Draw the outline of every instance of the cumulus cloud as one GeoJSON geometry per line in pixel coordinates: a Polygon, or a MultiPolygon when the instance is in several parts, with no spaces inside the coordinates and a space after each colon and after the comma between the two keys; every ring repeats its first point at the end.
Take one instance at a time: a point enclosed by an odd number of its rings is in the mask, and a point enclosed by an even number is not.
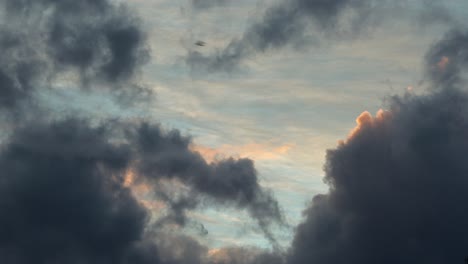
{"type": "Polygon", "coordinates": [[[465,226],[468,216],[464,202],[468,197],[465,190],[468,186],[467,168],[464,156],[468,149],[466,138],[468,131],[468,94],[462,90],[446,89],[423,96],[409,95],[392,98],[388,112],[380,112],[375,118],[365,111],[357,120],[357,126],[346,141],[341,142],[337,148],[328,151],[325,167],[325,181],[329,186],[329,193],[315,196],[310,206],[304,212],[305,220],[297,228],[288,263],[406,263],[449,263],[463,261],[468,243],[465,226]]]}
{"type": "Polygon", "coordinates": [[[93,90],[99,84],[117,92],[119,96],[130,95],[136,92],[142,92],[143,88],[137,89],[133,87],[136,83],[132,83],[141,66],[148,60],[149,51],[145,43],[146,36],[140,27],[140,21],[125,6],[115,4],[106,0],[92,1],[73,1],[63,0],[51,1],[41,0],[37,1],[27,0],[5,0],[0,3],[2,10],[0,18],[2,25],[0,29],[0,46],[3,50],[0,65],[0,93],[1,97],[0,106],[4,108],[13,108],[25,99],[31,98],[32,92],[42,86],[51,86],[50,81],[65,74],[72,75],[80,81],[79,87],[88,88],[93,84],[93,90]]]}
{"type": "Polygon", "coordinates": [[[137,171],[135,177],[148,180],[150,190],[158,194],[172,195],[159,188],[158,179],[174,178],[180,180],[194,196],[182,201],[167,200],[173,211],[185,219],[184,210],[193,209],[197,204],[197,197],[206,198],[205,204],[221,204],[247,210],[267,230],[270,223],[283,220],[277,202],[267,191],[260,187],[252,161],[245,159],[228,159],[209,164],[197,153],[188,149],[189,139],[181,136],[176,130],[165,133],[158,127],[143,123],[132,130],[117,122],[105,122],[96,126],[87,121],[74,118],[52,122],[26,123],[16,127],[0,151],[0,164],[2,168],[0,220],[0,257],[14,263],[56,262],[115,263],[126,263],[126,258],[149,259],[158,257],[144,255],[153,251],[139,251],[141,245],[154,246],[144,232],[149,226],[148,210],[133,195],[126,177],[129,170],[137,171]]]}
{"type": "Polygon", "coordinates": [[[339,142],[336,148],[327,151],[324,182],[329,185],[329,192],[315,196],[304,213],[305,219],[297,228],[287,259],[287,264],[314,263],[449,263],[462,261],[466,255],[465,249],[468,245],[465,224],[468,218],[467,210],[464,202],[468,197],[465,190],[468,186],[467,169],[464,153],[468,151],[466,136],[468,132],[468,96],[462,76],[466,71],[465,36],[464,31],[452,30],[430,48],[425,57],[427,79],[436,89],[431,89],[424,95],[407,94],[389,98],[387,111],[379,110],[374,118],[369,112],[363,112],[356,120],[357,125],[345,140],[339,142]]]}
{"type": "Polygon", "coordinates": [[[130,189],[123,187],[123,174],[130,160],[130,150],[125,146],[118,146],[111,144],[108,138],[109,129],[105,126],[92,128],[80,120],[68,120],[48,125],[40,123],[19,127],[2,147],[0,162],[2,173],[0,184],[0,258],[7,263],[18,264],[41,263],[155,263],[145,261],[157,258],[157,252],[143,249],[153,246],[142,239],[145,226],[148,220],[147,212],[132,195],[130,189]]]}
{"type": "Polygon", "coordinates": [[[407,94],[390,98],[388,111],[379,111],[374,118],[367,112],[362,113],[356,120],[357,125],[346,140],[340,142],[337,148],[328,151],[324,179],[329,186],[329,193],[315,196],[311,204],[304,212],[305,220],[298,226],[288,259],[288,263],[340,263],[344,262],[361,263],[413,263],[417,262],[442,263],[462,261],[465,255],[464,249],[468,244],[464,222],[468,215],[463,201],[468,199],[465,190],[468,185],[467,168],[464,153],[468,151],[466,136],[468,132],[468,96],[462,76],[466,72],[465,35],[462,31],[455,30],[448,33],[431,47],[426,56],[428,78],[436,89],[424,95],[407,94]]]}
{"type": "Polygon", "coordinates": [[[256,171],[252,160],[243,158],[239,159],[228,158],[209,163],[197,152],[190,150],[191,138],[181,136],[179,132],[174,130],[165,135],[159,127],[145,123],[134,132],[133,137],[139,158],[136,167],[139,175],[145,175],[145,178],[156,182],[161,179],[176,179],[194,188],[189,190],[186,196],[179,196],[177,200],[173,200],[169,194],[164,195],[165,200],[170,201],[173,208],[177,212],[175,219],[180,223],[184,223],[183,210],[197,207],[197,195],[208,196],[206,202],[214,202],[220,204],[232,205],[239,208],[246,208],[252,217],[256,219],[266,233],[271,223],[284,223],[283,217],[278,204],[270,192],[260,187],[256,171]]]}

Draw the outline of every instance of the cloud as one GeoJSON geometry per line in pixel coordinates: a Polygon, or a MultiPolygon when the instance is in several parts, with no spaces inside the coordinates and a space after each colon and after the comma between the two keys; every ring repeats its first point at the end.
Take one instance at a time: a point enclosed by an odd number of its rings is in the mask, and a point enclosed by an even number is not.
{"type": "MultiPolygon", "coordinates": [[[[283,217],[278,203],[271,192],[259,185],[257,174],[252,160],[228,158],[209,163],[198,153],[190,150],[191,140],[176,130],[166,131],[149,121],[127,122],[120,120],[101,120],[75,112],[58,113],[37,99],[37,95],[63,81],[69,86],[90,92],[99,89],[102,96],[113,96],[120,100],[140,100],[139,94],[147,91],[138,84],[138,73],[149,57],[145,34],[141,29],[139,20],[129,8],[113,1],[29,0],[6,0],[1,3],[0,47],[4,50],[0,56],[0,114],[16,113],[4,127],[0,151],[0,206],[0,259],[6,263],[17,264],[44,263],[135,264],[180,263],[176,255],[170,256],[163,246],[185,244],[180,250],[202,253],[204,247],[186,237],[171,238],[164,234],[167,224],[185,225],[186,212],[202,206],[219,208],[227,206],[248,211],[271,241],[270,224],[283,224],[283,217]]],[[[202,223],[196,227],[206,233],[202,223]]]]}
{"type": "Polygon", "coordinates": [[[436,24],[444,24],[452,26],[455,25],[459,25],[463,23],[457,20],[459,19],[448,9],[448,7],[439,1],[431,0],[424,0],[420,3],[422,3],[422,9],[417,18],[421,24],[427,24],[425,25],[436,24]]]}
{"type": "Polygon", "coordinates": [[[382,22],[391,19],[406,20],[410,23],[425,27],[432,25],[453,25],[459,23],[456,18],[444,5],[431,0],[423,0],[410,2],[404,1],[345,0],[318,1],[314,0],[293,0],[276,2],[267,8],[263,15],[259,18],[252,18],[250,23],[240,37],[234,38],[223,48],[214,50],[210,53],[193,50],[189,50],[185,60],[192,70],[202,72],[228,72],[239,71],[244,68],[243,62],[260,54],[285,48],[294,48],[303,52],[304,48],[326,46],[339,41],[350,41],[371,35],[373,30],[382,25],[382,22]]]}
{"type": "MultiPolygon", "coordinates": [[[[216,205],[233,206],[240,209],[247,209],[268,235],[269,224],[283,221],[278,204],[268,191],[260,187],[252,161],[245,159],[228,159],[209,164],[197,153],[188,149],[190,141],[174,130],[166,133],[158,127],[144,123],[129,129],[128,125],[114,121],[93,125],[87,120],[71,118],[63,120],[47,122],[27,122],[15,127],[9,138],[3,142],[0,154],[0,163],[3,173],[0,185],[2,205],[0,209],[0,258],[15,264],[42,262],[131,263],[129,259],[159,259],[154,251],[140,251],[142,246],[157,247],[146,231],[151,230],[149,213],[144,201],[139,201],[132,192],[132,182],[146,181],[144,192],[154,192],[161,199],[165,194],[173,216],[185,218],[185,211],[198,207],[199,198],[205,198],[204,206],[216,205]],[[162,188],[160,180],[178,179],[191,195],[178,200],[174,193],[162,188]],[[130,178],[129,171],[135,175],[130,178]]],[[[164,208],[159,206],[151,207],[158,213],[164,208]]],[[[176,221],[171,221],[177,224],[184,224],[176,221]]]]}
{"type": "Polygon", "coordinates": [[[318,44],[319,36],[327,38],[352,38],[366,30],[375,18],[375,10],[379,5],[376,1],[364,0],[355,1],[345,0],[319,1],[298,0],[282,1],[268,8],[262,18],[250,24],[240,39],[234,39],[223,49],[209,55],[204,55],[196,51],[190,51],[186,59],[187,63],[195,69],[203,69],[209,71],[230,71],[237,70],[240,64],[244,59],[269,50],[282,48],[288,46],[300,46],[306,44],[318,44]],[[311,38],[311,29],[317,35],[311,38]]]}
{"type": "MultiPolygon", "coordinates": [[[[289,263],[412,263],[416,262],[445,263],[460,261],[468,244],[464,228],[468,215],[463,203],[468,199],[465,154],[468,148],[465,138],[468,133],[468,93],[455,87],[461,85],[464,68],[464,33],[450,33],[426,55],[431,81],[444,89],[432,90],[429,94],[396,96],[391,99],[388,111],[378,111],[376,118],[366,111],[357,118],[357,126],[337,148],[328,151],[324,178],[330,189],[328,193],[316,196],[304,213],[305,220],[296,228],[295,239],[286,255],[279,251],[270,229],[273,224],[285,224],[280,208],[272,193],[260,185],[253,160],[244,157],[207,160],[193,148],[192,139],[175,130],[166,131],[151,121],[127,122],[119,120],[96,120],[91,117],[77,118],[77,114],[52,120],[46,111],[34,112],[35,108],[25,102],[34,99],[34,91],[47,87],[56,79],[72,73],[72,83],[84,90],[100,89],[103,84],[111,95],[116,91],[131,94],[141,89],[132,85],[147,53],[138,20],[126,8],[107,1],[27,0],[18,1],[6,0],[4,6],[6,22],[0,32],[0,45],[6,51],[0,55],[0,95],[4,95],[1,110],[30,111],[33,118],[18,118],[2,138],[0,152],[0,259],[10,264],[53,263],[127,264],[184,263],[289,263]],[[193,238],[167,232],[167,224],[186,225],[187,212],[204,206],[219,208],[227,206],[247,211],[273,245],[273,252],[244,248],[210,250],[193,238]],[[141,197],[151,193],[155,199],[141,197]],[[162,217],[155,220],[153,214],[162,217]]],[[[228,50],[220,53],[216,68],[233,69],[245,56],[298,43],[307,35],[306,27],[311,23],[326,37],[346,37],[366,23],[371,1],[334,1],[325,2],[295,0],[289,4],[281,3],[268,10],[263,24],[253,24],[241,39],[231,43],[228,50]],[[343,31],[340,25],[343,19],[352,25],[343,31]],[[225,56],[229,57],[230,63],[225,64],[225,56]]],[[[252,145],[238,150],[255,153],[259,146],[252,145]]],[[[281,147],[266,152],[283,153],[289,149],[281,147]]]]}
{"type": "Polygon", "coordinates": [[[213,264],[223,263],[236,264],[250,263],[261,264],[266,263],[279,264],[283,262],[282,256],[278,255],[274,253],[260,250],[253,248],[229,248],[213,249],[208,251],[208,262],[206,263],[213,264]]]}
{"type": "Polygon", "coordinates": [[[290,151],[293,146],[292,144],[287,144],[279,146],[272,146],[264,145],[256,143],[251,143],[239,146],[233,145],[222,145],[218,148],[213,148],[207,147],[200,145],[191,145],[191,150],[198,152],[208,161],[214,161],[221,157],[226,156],[238,156],[242,158],[249,158],[256,161],[263,160],[275,160],[279,159],[290,151]]]}
{"type": "Polygon", "coordinates": [[[468,50],[467,46],[468,40],[468,30],[455,28],[445,34],[442,39],[433,44],[426,56],[426,74],[436,87],[440,88],[464,85],[464,72],[466,71],[468,64],[468,50]]]}
{"type": "Polygon", "coordinates": [[[190,138],[182,136],[179,132],[175,130],[165,133],[157,126],[145,123],[132,133],[133,144],[136,148],[139,157],[136,164],[137,174],[157,183],[160,179],[175,179],[191,188],[181,195],[175,198],[169,193],[163,191],[158,193],[171,204],[172,208],[176,214],[172,216],[178,223],[183,224],[185,218],[184,211],[198,206],[197,196],[201,195],[209,198],[205,202],[229,205],[242,209],[247,209],[251,216],[256,219],[264,232],[268,233],[269,226],[273,223],[283,224],[284,220],[278,203],[269,191],[265,190],[259,185],[257,174],[252,160],[244,158],[238,159],[229,158],[219,160],[209,163],[197,152],[190,150],[191,143],[190,138]]]}
{"type": "Polygon", "coordinates": [[[3,51],[1,56],[0,71],[0,94],[2,98],[0,102],[0,107],[9,109],[13,109],[25,100],[31,99],[31,94],[41,86],[50,87],[55,80],[69,74],[80,81],[79,87],[88,90],[100,87],[106,87],[122,99],[127,96],[135,96],[135,93],[148,92],[143,87],[136,89],[134,79],[140,68],[148,59],[149,52],[145,42],[146,36],[140,28],[140,21],[125,6],[115,4],[106,0],[86,1],[57,0],[53,1],[39,0],[40,1],[24,0],[17,1],[5,0],[0,4],[2,11],[0,33],[0,46],[3,51]]]}
{"type": "Polygon", "coordinates": [[[468,199],[465,189],[468,185],[467,170],[464,154],[467,150],[466,137],[468,130],[468,93],[458,90],[446,89],[423,96],[407,94],[402,97],[396,96],[391,100],[388,113],[380,111],[375,118],[365,111],[357,120],[357,126],[345,142],[341,142],[337,148],[328,151],[324,179],[329,186],[329,193],[315,196],[311,204],[304,212],[305,220],[297,228],[288,263],[395,263],[413,263],[417,262],[442,263],[462,261],[465,255],[464,249],[467,245],[465,222],[468,217],[462,201],[468,199]]]}
{"type": "MultiPolygon", "coordinates": [[[[372,126],[379,125],[379,121],[380,122],[386,118],[390,118],[388,117],[392,114],[390,112],[380,109],[377,113],[375,117],[375,118],[367,111],[365,111],[359,115],[356,121],[357,126],[352,130],[348,136],[347,141],[351,140],[355,137],[360,134],[362,130],[366,129],[367,127],[372,126]]],[[[345,144],[345,141],[341,141],[340,144],[345,144]]]]}
{"type": "Polygon", "coordinates": [[[227,0],[191,0],[192,6],[196,9],[200,10],[218,6],[223,6],[229,3],[231,1],[227,0]]]}
{"type": "Polygon", "coordinates": [[[3,170],[0,185],[0,235],[0,258],[6,263],[18,264],[39,263],[159,263],[147,261],[157,259],[157,253],[153,250],[148,251],[145,247],[151,247],[151,243],[143,239],[144,228],[148,220],[147,211],[134,198],[129,189],[123,186],[123,174],[130,160],[130,150],[125,146],[112,145],[107,137],[110,127],[104,126],[92,128],[81,120],[67,120],[48,125],[41,123],[23,125],[15,130],[7,142],[3,142],[0,157],[0,166],[3,170]]]}
{"type": "MultiPolygon", "coordinates": [[[[356,120],[357,126],[350,133],[346,140],[341,141],[336,148],[327,151],[324,182],[329,185],[329,193],[316,195],[304,212],[304,221],[296,227],[295,236],[283,263],[280,257],[273,258],[280,263],[296,264],[307,263],[420,263],[448,263],[463,261],[466,255],[465,249],[468,245],[465,225],[468,215],[464,202],[468,199],[466,191],[468,183],[465,154],[468,150],[466,136],[468,132],[468,93],[465,88],[466,60],[466,31],[455,28],[433,45],[425,56],[427,79],[435,88],[422,95],[407,93],[402,96],[392,96],[388,102],[388,110],[379,110],[374,118],[369,112],[363,112],[356,120]]],[[[291,43],[289,38],[279,38],[277,42],[269,42],[261,48],[245,47],[243,37],[237,44],[241,53],[250,55],[272,48],[282,47],[291,43]]],[[[231,65],[236,65],[238,56],[230,56],[237,59],[231,65]]],[[[216,62],[224,61],[218,56],[216,62]]]]}

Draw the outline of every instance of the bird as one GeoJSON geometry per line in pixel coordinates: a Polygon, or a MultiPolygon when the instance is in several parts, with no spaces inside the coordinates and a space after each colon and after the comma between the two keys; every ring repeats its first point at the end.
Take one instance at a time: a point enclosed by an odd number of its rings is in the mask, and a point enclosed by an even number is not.
{"type": "Polygon", "coordinates": [[[195,45],[199,46],[203,46],[202,47],[206,45],[206,42],[200,40],[196,42],[195,41],[195,45]]]}

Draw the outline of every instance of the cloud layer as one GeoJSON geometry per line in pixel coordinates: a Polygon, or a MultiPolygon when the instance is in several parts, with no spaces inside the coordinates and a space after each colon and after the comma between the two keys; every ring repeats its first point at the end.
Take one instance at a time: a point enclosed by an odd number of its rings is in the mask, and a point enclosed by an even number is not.
{"type": "MultiPolygon", "coordinates": [[[[139,20],[124,6],[110,1],[26,0],[18,1],[6,0],[2,2],[4,23],[0,31],[0,45],[4,51],[0,56],[0,104],[2,113],[30,113],[29,119],[20,114],[15,121],[6,124],[0,150],[0,259],[9,264],[56,263],[122,264],[189,263],[263,263],[286,264],[319,263],[456,263],[464,259],[468,245],[467,208],[468,166],[464,158],[468,149],[468,94],[463,88],[466,63],[466,34],[464,30],[452,31],[430,49],[426,57],[428,79],[435,88],[424,95],[407,94],[390,98],[387,111],[379,111],[375,118],[366,111],[357,118],[358,125],[338,147],[328,151],[325,167],[325,181],[329,186],[329,193],[315,196],[304,212],[304,220],[296,229],[293,242],[285,254],[278,249],[270,229],[273,224],[285,224],[280,207],[271,192],[261,187],[253,160],[228,158],[207,162],[200,153],[191,149],[192,139],[175,130],[166,131],[152,121],[97,120],[92,117],[77,118],[77,113],[54,119],[49,116],[50,112],[31,104],[37,90],[50,88],[60,78],[70,74],[73,85],[87,91],[104,88],[112,97],[116,91],[131,94],[141,91],[134,83],[140,68],[149,57],[139,20]],[[168,231],[166,227],[173,224],[183,227],[187,221],[187,212],[201,207],[231,207],[248,212],[274,246],[272,252],[246,248],[209,249],[193,238],[168,231]],[[153,200],[164,203],[165,207],[148,209],[133,188],[132,183],[145,185],[153,200]],[[175,188],[167,188],[166,182],[174,183],[175,188]]],[[[347,0],[315,1],[294,0],[287,3],[281,2],[267,10],[262,22],[252,24],[241,39],[233,41],[213,59],[193,52],[191,59],[214,69],[232,70],[245,56],[290,45],[298,45],[307,38],[309,24],[325,38],[348,38],[363,31],[375,14],[376,2],[347,0]]]]}

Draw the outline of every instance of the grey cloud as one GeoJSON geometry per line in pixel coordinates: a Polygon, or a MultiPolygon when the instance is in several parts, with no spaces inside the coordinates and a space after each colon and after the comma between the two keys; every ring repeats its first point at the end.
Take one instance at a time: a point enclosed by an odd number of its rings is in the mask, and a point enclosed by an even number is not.
{"type": "Polygon", "coordinates": [[[297,228],[288,263],[385,263],[451,263],[463,261],[468,243],[468,230],[465,223],[468,219],[468,209],[465,202],[468,198],[466,190],[468,186],[468,167],[464,157],[468,147],[466,136],[468,132],[468,96],[465,92],[454,89],[446,89],[423,96],[409,95],[392,98],[389,112],[372,119],[366,115],[362,116],[359,128],[346,142],[327,152],[327,161],[325,165],[325,181],[330,187],[329,194],[315,196],[310,207],[304,212],[305,220],[297,228]]]}
{"type": "Polygon", "coordinates": [[[41,77],[45,63],[39,58],[39,54],[30,47],[27,47],[24,43],[28,40],[26,35],[11,29],[4,28],[0,30],[0,46],[3,52],[0,56],[0,108],[5,109],[13,109],[23,102],[36,87],[35,86],[41,77]]]}
{"type": "Polygon", "coordinates": [[[282,264],[285,257],[274,252],[266,251],[258,248],[248,247],[233,247],[221,248],[210,250],[192,238],[181,235],[175,235],[166,233],[162,234],[160,233],[157,237],[161,239],[156,240],[161,253],[161,258],[164,263],[171,264],[187,264],[191,263],[200,264],[282,264]]]}
{"type": "Polygon", "coordinates": [[[229,0],[191,0],[192,6],[196,9],[204,9],[219,6],[223,6],[229,3],[231,1],[229,0]]]}
{"type": "Polygon", "coordinates": [[[430,0],[421,0],[409,2],[402,0],[395,1],[363,0],[293,0],[291,1],[280,1],[269,7],[259,19],[254,19],[247,27],[240,38],[233,39],[223,48],[210,53],[202,53],[198,51],[189,51],[186,57],[186,62],[194,71],[207,72],[230,72],[238,70],[243,67],[242,63],[249,58],[253,58],[258,54],[287,47],[298,48],[324,46],[337,41],[350,41],[371,34],[373,29],[381,25],[383,21],[394,19],[406,19],[410,22],[423,27],[434,24],[453,25],[460,23],[443,4],[430,0]]]}
{"type": "MultiPolygon", "coordinates": [[[[205,202],[223,205],[230,205],[242,209],[247,209],[251,216],[256,219],[266,234],[270,225],[274,223],[284,224],[284,220],[278,203],[271,193],[260,186],[255,168],[252,159],[237,159],[229,158],[211,163],[207,163],[199,153],[191,151],[189,147],[191,142],[190,138],[182,136],[178,131],[171,131],[166,134],[157,126],[149,124],[144,124],[135,131],[133,137],[140,157],[137,166],[139,173],[148,179],[156,181],[163,179],[176,179],[192,187],[195,194],[189,193],[189,197],[183,197],[170,203],[177,213],[173,216],[180,223],[184,222],[184,210],[196,207],[198,195],[206,196],[205,202]]],[[[172,200],[166,195],[165,200],[172,200]]],[[[273,240],[271,234],[269,239],[273,240]]]]}
{"type": "Polygon", "coordinates": [[[202,245],[196,240],[190,237],[182,235],[178,235],[166,233],[160,233],[156,235],[158,247],[161,253],[160,257],[163,262],[167,264],[205,264],[207,261],[208,249],[206,246],[202,245]]]}
{"type": "Polygon", "coordinates": [[[316,43],[322,39],[353,38],[370,28],[371,22],[377,22],[376,9],[381,6],[382,2],[367,0],[337,0],[327,1],[305,0],[294,0],[292,1],[282,1],[268,8],[263,16],[248,26],[241,38],[232,40],[224,49],[213,54],[203,55],[199,53],[189,52],[186,62],[196,70],[219,71],[229,71],[237,68],[245,58],[273,49],[278,49],[287,46],[298,46],[311,41],[310,30],[317,34],[311,40],[316,43]]]}
{"type": "Polygon", "coordinates": [[[433,44],[426,56],[426,72],[427,76],[433,83],[436,87],[443,88],[464,85],[464,74],[468,68],[468,31],[464,29],[454,29],[447,33],[446,33],[442,39],[433,44]]]}
{"type": "Polygon", "coordinates": [[[106,0],[93,1],[45,0],[34,1],[30,0],[4,0],[0,2],[3,12],[0,17],[2,22],[0,40],[0,46],[3,51],[0,66],[0,94],[2,94],[1,107],[11,109],[15,107],[25,99],[30,99],[33,92],[41,87],[48,87],[53,79],[65,73],[71,72],[79,77],[81,83],[77,86],[90,90],[90,84],[95,89],[97,84],[104,86],[122,96],[141,92],[141,89],[134,89],[133,82],[141,66],[148,60],[149,52],[145,42],[146,37],[141,29],[140,22],[125,6],[115,4],[106,0]]]}
{"type": "Polygon", "coordinates": [[[110,143],[108,137],[109,127],[105,126],[91,128],[82,120],[67,120],[48,125],[42,123],[23,125],[16,129],[8,141],[3,143],[0,155],[0,165],[2,169],[0,185],[0,258],[3,262],[12,264],[47,263],[136,263],[147,264],[146,260],[157,258],[157,252],[144,250],[152,244],[142,240],[144,229],[148,219],[147,211],[136,201],[128,188],[123,186],[123,174],[130,160],[130,150],[125,146],[117,146],[110,143]]]}
{"type": "Polygon", "coordinates": [[[426,95],[407,94],[388,98],[388,110],[373,117],[364,112],[357,120],[358,126],[346,140],[340,143],[337,148],[327,151],[324,182],[329,185],[329,193],[315,196],[304,213],[305,219],[297,228],[287,259],[287,264],[314,263],[411,263],[449,263],[463,261],[466,255],[464,248],[468,246],[468,230],[464,224],[468,218],[468,209],[464,202],[468,197],[465,190],[468,186],[468,167],[465,160],[465,154],[468,150],[466,138],[468,131],[468,94],[463,76],[466,72],[465,31],[452,30],[430,48],[425,57],[427,79],[433,87],[426,95]]]}
{"type": "Polygon", "coordinates": [[[455,17],[453,13],[445,6],[443,2],[434,0],[422,0],[422,10],[418,17],[420,23],[428,25],[433,24],[443,24],[451,26],[462,24],[457,17],[455,17]]]}
{"type": "Polygon", "coordinates": [[[283,256],[274,252],[270,252],[253,248],[232,247],[234,248],[223,248],[218,250],[210,256],[207,262],[209,264],[223,264],[221,263],[230,264],[268,264],[266,263],[275,264],[280,264],[284,262],[283,256]]]}
{"type": "Polygon", "coordinates": [[[163,230],[165,225],[156,226],[150,225],[149,213],[134,196],[125,182],[128,171],[137,169],[138,177],[147,179],[150,187],[156,194],[169,194],[159,188],[157,179],[171,178],[180,180],[194,195],[195,204],[190,199],[172,202],[170,195],[167,200],[175,216],[185,218],[184,212],[197,207],[196,196],[204,197],[213,205],[225,205],[248,210],[266,229],[270,223],[281,220],[278,204],[268,192],[259,186],[252,161],[243,159],[239,160],[230,159],[209,165],[199,154],[188,149],[190,140],[175,130],[166,133],[157,126],[144,123],[128,129],[128,124],[115,121],[92,125],[87,119],[69,119],[48,122],[40,119],[36,122],[20,123],[3,142],[0,154],[0,166],[2,170],[0,185],[0,258],[12,264],[47,263],[161,263],[154,240],[161,239],[146,233],[152,229],[163,230]]]}

